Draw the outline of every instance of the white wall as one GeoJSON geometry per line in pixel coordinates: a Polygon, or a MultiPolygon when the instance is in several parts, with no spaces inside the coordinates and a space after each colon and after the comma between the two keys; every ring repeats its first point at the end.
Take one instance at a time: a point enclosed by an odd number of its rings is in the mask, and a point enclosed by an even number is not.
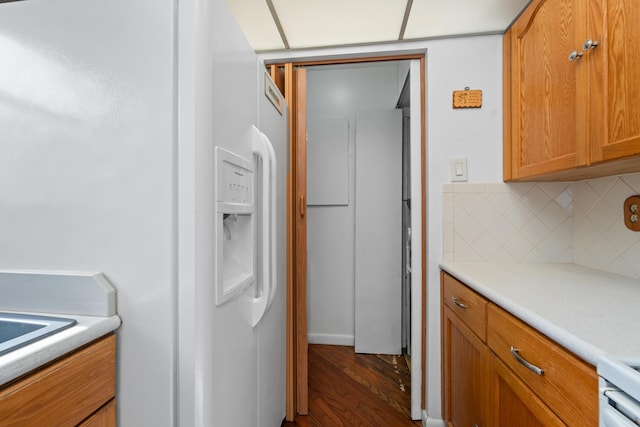
{"type": "MultiPolygon", "coordinates": [[[[346,117],[349,123],[349,204],[340,206],[309,206],[307,219],[308,241],[308,333],[310,342],[345,345],[354,345],[355,239],[354,229],[355,219],[354,195],[355,191],[355,115],[358,110],[394,109],[407,71],[406,63],[401,69],[399,63],[382,63],[374,66],[368,64],[344,66],[309,67],[307,81],[308,119],[346,117]]],[[[309,168],[314,159],[308,158],[309,168]]]]}
{"type": "Polygon", "coordinates": [[[466,157],[468,161],[468,176],[470,182],[494,182],[502,180],[502,36],[488,36],[434,41],[429,47],[427,57],[427,99],[428,191],[427,213],[428,219],[427,270],[427,411],[429,418],[441,418],[440,337],[440,296],[438,263],[442,258],[442,184],[449,181],[449,159],[455,157],[466,157]],[[483,106],[479,109],[451,109],[452,91],[466,87],[483,90],[483,106]]]}
{"type": "Polygon", "coordinates": [[[118,311],[124,323],[118,332],[118,373],[117,382],[119,426],[170,425],[173,419],[174,343],[175,233],[173,48],[174,1],[167,0],[61,0],[57,1],[35,0],[0,4],[0,143],[0,268],[102,271],[118,290],[118,311]]]}
{"type": "Polygon", "coordinates": [[[442,185],[449,182],[449,159],[455,157],[466,157],[468,161],[469,182],[500,182],[502,178],[502,35],[488,35],[405,43],[277,53],[261,55],[266,60],[289,60],[299,58],[310,59],[344,57],[362,57],[383,54],[394,54],[426,52],[427,72],[426,78],[427,92],[427,218],[427,285],[427,409],[428,425],[437,425],[441,418],[440,337],[440,292],[438,263],[442,258],[442,185]],[[483,106],[479,109],[452,109],[452,90],[463,90],[465,86],[483,90],[483,106]]]}

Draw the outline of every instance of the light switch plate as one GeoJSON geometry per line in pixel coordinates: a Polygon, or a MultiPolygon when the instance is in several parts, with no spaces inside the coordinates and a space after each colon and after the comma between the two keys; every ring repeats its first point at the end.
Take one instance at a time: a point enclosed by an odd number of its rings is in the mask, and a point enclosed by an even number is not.
{"type": "Polygon", "coordinates": [[[467,168],[467,158],[451,158],[450,161],[450,178],[452,182],[464,182],[468,181],[467,168]]]}

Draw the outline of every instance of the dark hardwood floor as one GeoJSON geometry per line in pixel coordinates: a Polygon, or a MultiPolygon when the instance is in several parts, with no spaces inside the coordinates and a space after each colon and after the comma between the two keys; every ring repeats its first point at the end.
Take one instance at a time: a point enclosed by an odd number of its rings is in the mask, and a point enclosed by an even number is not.
{"type": "Polygon", "coordinates": [[[376,427],[390,427],[421,426],[421,422],[410,420],[410,373],[403,356],[355,354],[353,347],[321,345],[309,345],[309,414],[305,416],[298,416],[294,422],[283,422],[282,427],[353,427],[357,426],[376,427]]]}

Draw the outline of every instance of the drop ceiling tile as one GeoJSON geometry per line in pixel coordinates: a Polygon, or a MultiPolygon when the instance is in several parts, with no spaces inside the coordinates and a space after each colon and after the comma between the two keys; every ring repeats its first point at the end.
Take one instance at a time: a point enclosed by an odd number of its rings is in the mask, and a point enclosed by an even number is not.
{"type": "Polygon", "coordinates": [[[450,36],[448,35],[499,32],[503,32],[530,0],[414,0],[405,32],[405,39],[450,36]]]}
{"type": "Polygon", "coordinates": [[[399,34],[405,10],[406,2],[397,0],[387,1],[355,0],[272,0],[291,48],[300,48],[389,41],[398,39],[399,34]]]}
{"type": "Polygon", "coordinates": [[[285,47],[270,12],[266,2],[263,0],[226,0],[231,11],[253,49],[257,51],[285,49],[285,47]]]}

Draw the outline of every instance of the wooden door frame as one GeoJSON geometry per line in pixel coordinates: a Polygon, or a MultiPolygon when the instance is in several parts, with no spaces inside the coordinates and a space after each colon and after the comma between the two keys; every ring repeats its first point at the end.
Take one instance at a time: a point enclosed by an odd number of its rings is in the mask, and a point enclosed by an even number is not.
{"type": "MultiPolygon", "coordinates": [[[[422,408],[426,407],[426,285],[427,264],[426,237],[427,232],[426,207],[426,60],[425,52],[415,54],[407,54],[310,60],[301,60],[275,64],[270,64],[272,76],[277,82],[278,69],[283,69],[284,81],[279,85],[284,91],[289,110],[290,160],[290,170],[287,181],[288,188],[287,231],[287,342],[286,417],[287,421],[294,421],[296,414],[306,414],[308,406],[308,391],[306,358],[300,359],[299,335],[306,334],[306,320],[299,316],[307,313],[306,300],[306,283],[303,289],[299,289],[296,282],[295,254],[299,253],[296,243],[296,224],[294,220],[297,204],[297,153],[295,142],[296,129],[295,120],[297,104],[293,75],[294,68],[318,65],[329,65],[408,60],[420,60],[420,101],[421,105],[420,118],[421,139],[420,143],[421,185],[421,302],[422,306],[421,315],[421,402],[422,408]],[[301,360],[305,361],[305,366],[298,366],[301,360]],[[301,376],[305,378],[302,384],[298,381],[301,376]]],[[[306,254],[306,245],[303,252],[306,254]]]]}

